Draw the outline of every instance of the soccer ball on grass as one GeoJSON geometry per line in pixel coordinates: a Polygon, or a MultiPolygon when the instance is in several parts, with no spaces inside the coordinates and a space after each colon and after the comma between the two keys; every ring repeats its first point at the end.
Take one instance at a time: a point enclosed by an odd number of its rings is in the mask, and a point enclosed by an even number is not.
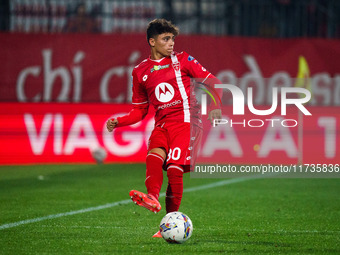
{"type": "Polygon", "coordinates": [[[189,217],[185,214],[181,212],[170,212],[164,216],[160,223],[160,231],[162,236],[167,242],[172,243],[179,243],[179,244],[183,243],[188,240],[191,236],[193,231],[193,225],[189,217]]]}

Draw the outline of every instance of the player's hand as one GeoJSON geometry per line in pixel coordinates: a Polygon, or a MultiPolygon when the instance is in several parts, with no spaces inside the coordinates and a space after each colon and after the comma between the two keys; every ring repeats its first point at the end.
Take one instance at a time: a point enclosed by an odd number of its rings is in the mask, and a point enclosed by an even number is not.
{"type": "Polygon", "coordinates": [[[112,132],[115,127],[117,126],[118,122],[118,120],[116,119],[109,119],[106,124],[107,128],[108,131],[111,132],[112,132]]]}
{"type": "Polygon", "coordinates": [[[215,109],[211,111],[210,110],[208,120],[210,121],[213,126],[213,120],[216,119],[220,119],[222,118],[222,114],[221,109],[215,109]]]}

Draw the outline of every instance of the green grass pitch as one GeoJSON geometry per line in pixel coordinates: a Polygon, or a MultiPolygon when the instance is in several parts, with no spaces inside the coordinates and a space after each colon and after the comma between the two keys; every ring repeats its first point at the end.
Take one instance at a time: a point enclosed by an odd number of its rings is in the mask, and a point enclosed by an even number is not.
{"type": "MultiPolygon", "coordinates": [[[[218,253],[243,254],[340,254],[340,179],[277,179],[271,178],[246,180],[214,187],[222,179],[192,179],[189,174],[185,175],[184,182],[185,189],[193,187],[201,188],[185,192],[180,210],[187,214],[193,221],[194,231],[190,240],[181,245],[168,244],[162,239],[150,238],[158,229],[159,222],[165,213],[163,208],[159,214],[154,214],[129,202],[128,192],[132,189],[144,190],[145,169],[143,164],[108,164],[106,165],[48,165],[0,167],[0,254],[182,254],[214,254],[218,253]],[[114,202],[126,201],[120,204],[114,202]],[[108,204],[106,207],[97,207],[108,204]]],[[[165,175],[162,193],[165,191],[166,176],[165,175]]],[[[160,201],[164,208],[164,196],[160,201]]]]}

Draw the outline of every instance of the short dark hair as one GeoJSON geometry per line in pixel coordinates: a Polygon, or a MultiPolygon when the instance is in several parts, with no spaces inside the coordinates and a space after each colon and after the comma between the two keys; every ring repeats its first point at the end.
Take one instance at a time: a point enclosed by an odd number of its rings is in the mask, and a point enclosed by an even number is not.
{"type": "Polygon", "coordinates": [[[179,29],[169,21],[164,19],[154,19],[148,24],[147,31],[147,40],[149,44],[149,38],[155,38],[157,35],[165,33],[171,33],[175,36],[177,36],[179,33],[179,29]]]}

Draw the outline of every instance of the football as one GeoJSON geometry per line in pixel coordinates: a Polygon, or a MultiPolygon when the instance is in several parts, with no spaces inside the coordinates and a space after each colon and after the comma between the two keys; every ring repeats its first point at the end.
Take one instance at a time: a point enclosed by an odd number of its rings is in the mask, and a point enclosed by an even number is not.
{"type": "Polygon", "coordinates": [[[178,212],[171,212],[165,215],[161,221],[160,224],[160,231],[163,238],[165,240],[169,243],[176,243],[180,244],[185,242],[191,237],[193,230],[193,226],[192,222],[189,217],[185,214],[177,211],[178,212]]]}

